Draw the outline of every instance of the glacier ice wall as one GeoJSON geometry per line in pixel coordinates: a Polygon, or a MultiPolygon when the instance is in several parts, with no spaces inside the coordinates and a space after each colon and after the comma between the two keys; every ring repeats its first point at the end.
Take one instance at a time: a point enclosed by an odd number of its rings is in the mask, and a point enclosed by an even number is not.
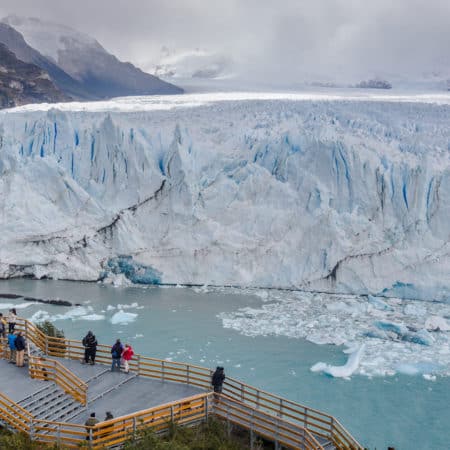
{"type": "Polygon", "coordinates": [[[282,99],[236,101],[216,101],[190,106],[183,105],[145,111],[37,110],[14,110],[0,113],[0,277],[31,276],[94,281],[108,275],[108,269],[118,256],[137,264],[132,273],[144,283],[149,272],[149,282],[277,287],[336,292],[364,293],[442,301],[450,297],[450,105],[373,101],[298,101],[282,99]]]}

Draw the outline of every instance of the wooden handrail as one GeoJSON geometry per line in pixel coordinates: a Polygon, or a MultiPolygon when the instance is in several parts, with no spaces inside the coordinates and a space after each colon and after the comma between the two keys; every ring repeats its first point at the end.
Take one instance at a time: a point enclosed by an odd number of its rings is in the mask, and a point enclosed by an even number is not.
{"type": "Polygon", "coordinates": [[[0,418],[18,431],[29,433],[34,416],[26,410],[12,400],[7,396],[0,392],[0,418]]]}
{"type": "Polygon", "coordinates": [[[70,395],[84,406],[87,404],[87,394],[88,386],[84,382],[61,363],[53,359],[29,356],[29,373],[31,378],[53,381],[61,387],[66,393],[70,395]]]}
{"type": "MultiPolygon", "coordinates": [[[[343,440],[348,449],[362,450],[363,448],[355,439],[333,416],[249,385],[232,378],[226,377],[222,392],[234,400],[239,401],[256,410],[263,410],[286,420],[295,421],[314,434],[332,440],[338,447],[343,440]]],[[[130,371],[134,372],[141,376],[167,381],[189,384],[211,390],[211,370],[197,365],[152,358],[136,354],[130,364],[130,371]]],[[[84,358],[84,348],[80,340],[51,337],[45,335],[32,323],[25,319],[18,319],[17,326],[25,331],[29,340],[47,354],[78,360],[84,358]]],[[[111,360],[110,347],[105,345],[98,345],[96,359],[100,363],[110,364],[111,360]]],[[[78,397],[84,399],[83,385],[74,381],[73,377],[68,378],[72,378],[70,386],[74,387],[74,392],[78,389],[78,397]]]]}
{"type": "Polygon", "coordinates": [[[174,401],[103,422],[91,427],[85,427],[92,439],[92,449],[99,449],[123,443],[133,437],[136,438],[140,430],[144,428],[150,427],[159,432],[168,430],[172,421],[185,424],[195,422],[206,419],[212,403],[213,393],[207,393],[199,394],[180,400],[174,401]]]}
{"type": "Polygon", "coordinates": [[[249,407],[248,405],[223,394],[219,394],[218,399],[215,404],[214,409],[217,415],[225,420],[229,420],[251,431],[254,431],[276,441],[285,447],[292,448],[303,448],[306,450],[323,450],[323,447],[308,429],[296,423],[288,421],[254,408],[249,407]],[[252,413],[249,417],[249,409],[252,413]]]}

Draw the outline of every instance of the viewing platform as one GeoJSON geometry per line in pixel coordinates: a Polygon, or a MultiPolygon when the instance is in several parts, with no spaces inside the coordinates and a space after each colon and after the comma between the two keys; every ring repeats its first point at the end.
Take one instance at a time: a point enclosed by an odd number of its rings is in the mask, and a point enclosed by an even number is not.
{"type": "Polygon", "coordinates": [[[172,421],[187,426],[207,420],[209,416],[214,416],[249,432],[249,448],[253,448],[256,438],[260,436],[275,443],[275,448],[310,449],[342,449],[363,450],[363,448],[334,417],[250,386],[232,378],[226,378],[222,394],[213,394],[211,384],[212,370],[198,366],[135,355],[130,362],[130,372],[111,371],[111,359],[110,346],[98,345],[95,365],[81,364],[85,351],[80,341],[46,336],[30,321],[19,319],[16,329],[24,332],[28,343],[27,366],[20,368],[8,362],[9,352],[4,339],[1,343],[0,376],[0,423],[8,429],[27,433],[35,441],[61,444],[69,448],[84,446],[94,449],[120,447],[128,440],[138,438],[140,429],[151,428],[160,433],[167,431],[172,421]],[[100,422],[91,428],[83,425],[92,411],[100,422]],[[113,413],[114,419],[103,421],[107,411],[113,413]]]}

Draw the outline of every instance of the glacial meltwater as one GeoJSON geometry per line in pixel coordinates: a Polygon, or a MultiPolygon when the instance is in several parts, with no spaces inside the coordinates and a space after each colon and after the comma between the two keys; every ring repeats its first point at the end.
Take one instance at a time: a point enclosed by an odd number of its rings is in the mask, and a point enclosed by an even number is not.
{"type": "Polygon", "coordinates": [[[20,280],[0,281],[0,311],[6,313],[11,306],[16,306],[19,315],[36,321],[51,320],[69,337],[81,339],[90,328],[95,333],[99,342],[107,344],[118,338],[131,343],[136,351],[146,355],[213,367],[219,364],[224,366],[227,374],[248,383],[334,415],[362,444],[371,449],[385,449],[388,445],[400,450],[418,449],[442,450],[450,448],[450,392],[448,331],[425,332],[422,323],[431,317],[447,320],[450,315],[450,305],[443,303],[417,302],[394,299],[377,300],[358,297],[273,291],[208,288],[117,287],[102,284],[58,281],[20,280]],[[57,306],[28,301],[23,298],[9,299],[1,294],[16,294],[37,299],[59,299],[82,305],[77,307],[57,306]],[[353,361],[347,362],[349,355],[343,352],[347,348],[353,361]],[[333,378],[329,373],[340,374],[333,378]]]}

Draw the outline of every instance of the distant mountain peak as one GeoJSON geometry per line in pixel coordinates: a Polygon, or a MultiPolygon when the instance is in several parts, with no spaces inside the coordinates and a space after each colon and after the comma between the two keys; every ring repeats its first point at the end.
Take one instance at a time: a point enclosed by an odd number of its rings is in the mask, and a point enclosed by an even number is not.
{"type": "Polygon", "coordinates": [[[59,60],[59,52],[64,50],[71,46],[84,47],[90,47],[103,49],[96,39],[86,34],[80,32],[68,26],[32,17],[27,18],[14,15],[10,15],[1,20],[19,31],[25,38],[28,44],[39,51],[40,53],[56,62],[59,60]]]}
{"type": "Polygon", "coordinates": [[[99,99],[133,95],[146,95],[181,94],[183,90],[154,76],[144,72],[130,63],[121,62],[98,43],[96,39],[67,26],[35,18],[24,18],[16,16],[8,16],[2,21],[23,36],[25,42],[19,43],[19,38],[11,38],[11,33],[7,30],[0,30],[0,34],[13,41],[14,45],[30,58],[30,49],[24,50],[25,44],[39,53],[39,57],[33,56],[32,62],[49,71],[50,75],[57,74],[52,78],[63,90],[74,98],[99,99]],[[52,63],[63,73],[56,74],[57,70],[48,70],[52,63]],[[58,82],[63,78],[63,84],[58,82]]]}

